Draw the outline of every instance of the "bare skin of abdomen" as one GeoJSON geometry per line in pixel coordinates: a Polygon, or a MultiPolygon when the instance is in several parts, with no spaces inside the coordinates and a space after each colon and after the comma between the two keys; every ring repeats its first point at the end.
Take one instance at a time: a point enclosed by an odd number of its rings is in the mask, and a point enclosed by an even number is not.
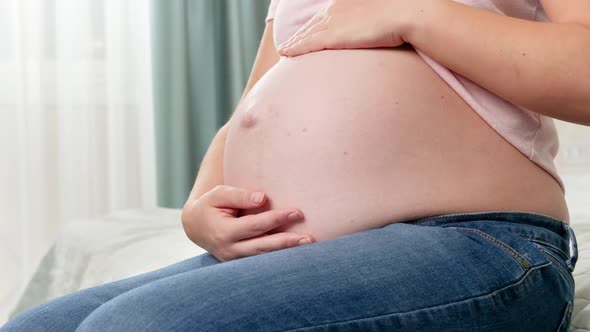
{"type": "Polygon", "coordinates": [[[412,219],[440,214],[508,210],[540,213],[570,222],[564,195],[555,179],[520,152],[497,133],[446,84],[411,48],[364,50],[332,50],[313,53],[294,58],[282,58],[255,86],[237,109],[230,123],[224,154],[224,184],[266,192],[269,201],[262,208],[243,211],[241,215],[253,214],[276,208],[300,208],[305,217],[303,221],[277,228],[273,232],[286,230],[311,234],[319,241],[412,219]]]}

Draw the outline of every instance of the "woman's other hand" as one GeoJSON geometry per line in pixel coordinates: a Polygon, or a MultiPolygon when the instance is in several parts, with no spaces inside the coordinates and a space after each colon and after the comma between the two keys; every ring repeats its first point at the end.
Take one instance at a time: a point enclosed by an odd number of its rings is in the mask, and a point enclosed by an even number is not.
{"type": "Polygon", "coordinates": [[[265,204],[266,194],[220,184],[198,199],[190,200],[184,206],[181,217],[184,230],[190,240],[199,246],[205,249],[222,262],[269,252],[300,245],[300,241],[307,239],[311,242],[315,241],[312,236],[286,232],[280,232],[269,235],[265,233],[284,224],[300,221],[304,218],[299,209],[283,209],[271,210],[258,214],[237,217],[240,209],[251,209],[258,208],[265,204]]]}
{"type": "Polygon", "coordinates": [[[281,56],[295,56],[326,49],[397,47],[405,43],[404,36],[417,12],[424,12],[421,8],[425,1],[419,0],[333,0],[330,5],[318,13],[303,26],[288,40],[277,47],[281,56]]]}

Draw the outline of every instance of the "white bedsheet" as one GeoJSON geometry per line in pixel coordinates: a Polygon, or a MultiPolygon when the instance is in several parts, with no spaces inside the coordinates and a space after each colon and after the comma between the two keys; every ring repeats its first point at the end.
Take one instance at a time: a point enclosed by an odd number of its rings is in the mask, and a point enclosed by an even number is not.
{"type": "Polygon", "coordinates": [[[102,284],[153,270],[206,252],[186,238],[180,222],[180,210],[160,208],[156,209],[138,209],[118,211],[106,217],[73,222],[67,225],[54,246],[43,259],[13,313],[20,312],[34,305],[77,290],[102,284]]]}

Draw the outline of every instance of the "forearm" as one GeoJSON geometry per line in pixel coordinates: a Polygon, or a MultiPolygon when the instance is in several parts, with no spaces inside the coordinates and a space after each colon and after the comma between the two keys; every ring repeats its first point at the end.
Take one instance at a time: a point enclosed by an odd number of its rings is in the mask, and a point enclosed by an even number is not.
{"type": "Polygon", "coordinates": [[[579,124],[590,125],[590,29],[579,24],[551,23],[541,23],[508,17],[451,1],[425,1],[429,5],[416,9],[415,17],[403,39],[431,57],[439,63],[513,103],[547,116],[579,124]]]}

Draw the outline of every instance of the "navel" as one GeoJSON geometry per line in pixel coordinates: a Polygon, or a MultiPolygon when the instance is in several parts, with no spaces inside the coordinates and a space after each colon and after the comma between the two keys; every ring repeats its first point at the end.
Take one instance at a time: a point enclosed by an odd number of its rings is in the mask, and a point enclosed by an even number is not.
{"type": "Polygon", "coordinates": [[[244,128],[250,128],[256,125],[256,117],[252,111],[246,111],[242,118],[240,125],[244,128]]]}

